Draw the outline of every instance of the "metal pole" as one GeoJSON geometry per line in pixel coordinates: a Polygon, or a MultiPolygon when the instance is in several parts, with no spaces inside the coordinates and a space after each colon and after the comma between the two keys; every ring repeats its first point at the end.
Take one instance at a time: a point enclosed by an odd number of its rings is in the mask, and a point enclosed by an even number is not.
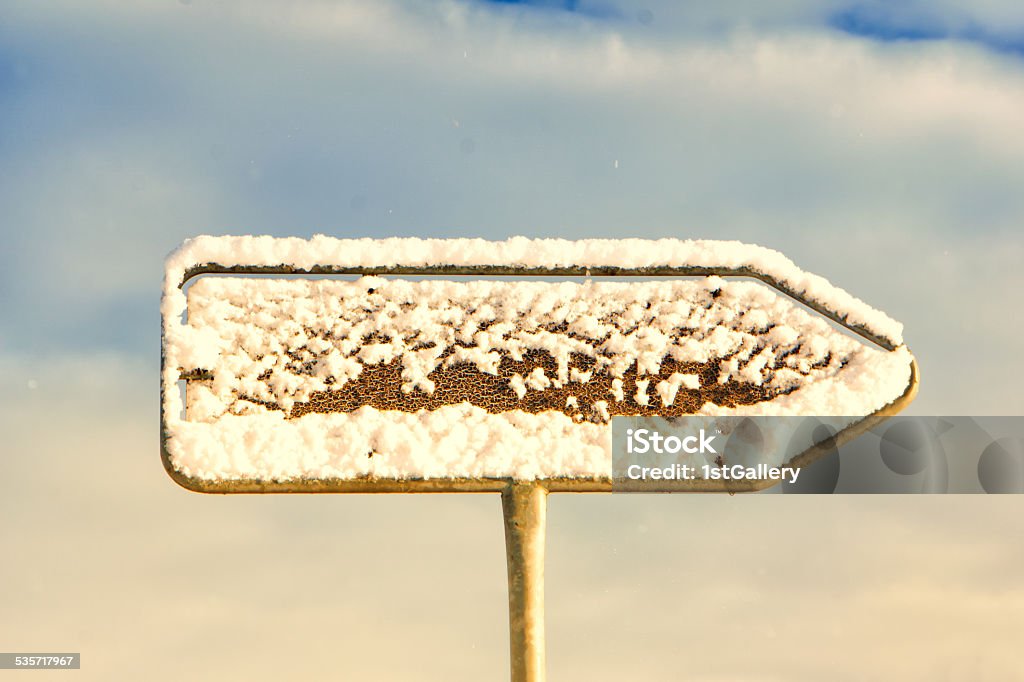
{"type": "Polygon", "coordinates": [[[535,483],[511,483],[502,493],[502,504],[504,520],[508,579],[511,672],[511,682],[543,682],[545,678],[544,627],[544,559],[547,489],[535,483]]]}

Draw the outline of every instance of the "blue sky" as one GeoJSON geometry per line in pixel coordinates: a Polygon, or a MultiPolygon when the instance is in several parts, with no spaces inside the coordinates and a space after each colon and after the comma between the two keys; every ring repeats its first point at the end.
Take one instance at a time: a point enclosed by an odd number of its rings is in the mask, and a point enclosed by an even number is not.
{"type": "MultiPolygon", "coordinates": [[[[6,244],[0,278],[9,323],[0,330],[0,347],[20,356],[114,351],[153,361],[158,271],[164,254],[195,233],[478,236],[663,236],[736,238],[775,247],[907,323],[909,341],[926,364],[946,362],[965,350],[948,336],[946,319],[984,329],[999,304],[987,292],[1012,286],[1021,241],[1014,237],[1024,210],[1019,124],[1024,62],[991,41],[957,39],[971,31],[1009,41],[1023,24],[1016,9],[989,2],[970,12],[933,3],[723,3],[524,3],[453,2],[362,6],[321,2],[239,5],[198,0],[183,3],[12,4],[0,36],[0,170],[6,244]],[[939,286],[957,286],[938,299],[922,274],[943,272],[939,286]]],[[[992,363],[966,393],[937,371],[919,401],[933,411],[995,410],[1018,398],[991,390],[1003,374],[992,363]]],[[[982,339],[986,363],[1016,333],[995,325],[982,339]]]]}
{"type": "MultiPolygon", "coordinates": [[[[188,650],[220,672],[216,634],[266,617],[245,595],[266,588],[285,631],[342,623],[345,640],[314,636],[316,651],[391,653],[372,633],[385,630],[418,661],[445,647],[467,652],[463,669],[430,664],[397,670],[444,679],[479,679],[502,663],[504,605],[500,542],[494,499],[227,499],[194,497],[174,488],[160,469],[157,447],[158,300],[163,258],[186,237],[202,234],[626,237],[729,238],[770,246],[903,322],[923,375],[917,414],[1020,414],[1024,405],[1016,378],[1024,374],[1018,292],[1024,289],[1024,55],[1024,4],[1007,0],[871,2],[494,2],[160,1],[6,1],[0,14],[0,426],[7,435],[0,464],[0,508],[25,522],[0,525],[0,544],[32,548],[0,566],[0,582],[21,590],[0,631],[5,647],[81,647],[95,658],[94,679],[118,677],[117,643],[127,638],[161,661],[188,650]],[[371,599],[404,580],[402,542],[430,557],[422,576],[397,591],[415,607],[371,599]],[[459,607],[438,626],[439,589],[479,596],[482,611],[459,607]],[[323,594],[335,589],[346,606],[306,598],[284,577],[297,573],[323,594]],[[118,624],[137,618],[135,603],[153,604],[138,631],[118,624]],[[267,555],[267,547],[286,546],[303,560],[267,555]],[[337,544],[321,567],[316,549],[337,544]],[[190,613],[205,614],[196,635],[190,613]],[[118,618],[99,622],[101,608],[118,618]]],[[[692,679],[820,679],[835,657],[856,648],[892,660],[891,675],[924,680],[981,656],[995,680],[1016,671],[1005,633],[1020,631],[1024,589],[1013,578],[986,588],[1024,559],[1004,538],[1021,534],[1018,503],[810,501],[768,511],[749,502],[586,498],[553,502],[553,577],[563,620],[552,623],[553,677],[566,678],[600,649],[599,674],[625,674],[608,623],[630,622],[623,641],[674,646],[664,633],[680,627],[695,648],[734,662],[728,670],[697,666],[692,679]],[[731,551],[714,532],[717,519],[761,551],[716,563],[714,552],[697,555],[711,620],[723,629],[738,621],[781,638],[809,640],[821,656],[796,665],[767,640],[737,655],[738,630],[723,639],[672,617],[689,604],[681,597],[659,612],[630,574],[671,583],[695,553],[662,535],[698,518],[702,546],[731,551]],[[778,597],[761,601],[728,587],[748,579],[743,562],[758,562],[763,587],[778,586],[778,597]],[[826,539],[827,556],[800,562],[792,558],[837,527],[851,528],[848,545],[826,539]],[[809,633],[796,621],[768,618],[789,609],[849,626],[809,633]],[[874,553],[879,546],[919,577],[905,581],[874,553]],[[799,530],[781,545],[764,539],[784,523],[799,530]],[[921,654],[916,668],[889,641],[921,654]]],[[[234,636],[268,652],[283,631],[250,625],[234,636]]],[[[676,678],[663,658],[641,661],[646,676],[676,678]]],[[[270,655],[254,658],[253,675],[283,670],[270,655]]],[[[865,660],[849,662],[851,679],[871,679],[865,660]]]]}
{"type": "Polygon", "coordinates": [[[829,25],[846,33],[884,42],[903,41],[955,41],[973,43],[995,52],[1024,56],[1024,27],[1019,24],[984,24],[969,16],[947,17],[941,12],[931,13],[925,8],[916,8],[923,11],[902,11],[901,3],[864,3],[850,5],[834,12],[829,18],[829,25]]]}

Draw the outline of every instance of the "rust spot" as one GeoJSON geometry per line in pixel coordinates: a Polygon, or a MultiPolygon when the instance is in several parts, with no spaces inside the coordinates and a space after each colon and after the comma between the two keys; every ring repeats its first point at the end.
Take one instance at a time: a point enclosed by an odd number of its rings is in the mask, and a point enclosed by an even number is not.
{"type": "Polygon", "coordinates": [[[615,400],[612,391],[613,376],[607,372],[594,370],[594,359],[577,353],[570,357],[569,367],[594,372],[589,381],[584,383],[569,381],[560,387],[550,386],[542,391],[530,390],[520,399],[509,385],[510,378],[517,373],[525,377],[536,368],[541,368],[550,379],[557,375],[557,362],[547,351],[531,351],[519,362],[507,356],[502,358],[496,375],[482,372],[469,362],[440,366],[427,376],[436,384],[432,395],[416,389],[408,394],[402,392],[401,361],[397,359],[387,364],[365,365],[358,379],[349,381],[338,389],[313,393],[308,401],[294,404],[288,417],[295,418],[310,413],[350,412],[367,405],[378,409],[411,412],[467,402],[493,413],[517,410],[533,413],[560,411],[579,420],[602,421],[595,403],[606,401],[609,415],[678,416],[696,413],[707,401],[725,407],[753,404],[771,399],[779,393],[749,384],[734,382],[718,384],[719,362],[705,363],[679,362],[669,357],[663,358],[659,374],[638,377],[635,364],[623,373],[622,401],[615,400]],[[676,372],[699,375],[701,387],[696,391],[680,387],[672,406],[663,406],[655,386],[676,372]],[[647,387],[648,405],[636,402],[637,378],[650,381],[647,387]]]}

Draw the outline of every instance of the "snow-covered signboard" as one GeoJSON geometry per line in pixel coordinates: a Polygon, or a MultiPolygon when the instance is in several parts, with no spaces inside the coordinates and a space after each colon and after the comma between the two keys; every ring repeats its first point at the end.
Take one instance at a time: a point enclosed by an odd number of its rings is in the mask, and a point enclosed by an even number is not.
{"type": "Polygon", "coordinates": [[[916,384],[916,369],[897,322],[769,249],[732,242],[665,240],[424,240],[420,239],[344,240],[319,236],[311,240],[258,237],[201,237],[188,241],[168,259],[164,286],[162,397],[164,463],[175,480],[191,489],[210,492],[419,491],[502,490],[509,480],[541,482],[547,490],[610,490],[612,416],[844,415],[864,416],[894,411],[911,398],[916,384]]]}
{"type": "MultiPolygon", "coordinates": [[[[180,485],[201,492],[502,492],[508,568],[512,681],[539,682],[544,678],[543,578],[545,498],[549,491],[611,491],[613,483],[613,419],[793,415],[841,415],[860,419],[894,413],[913,397],[918,376],[898,323],[768,249],[732,242],[647,240],[342,240],[319,236],[309,240],[262,237],[201,237],[187,242],[167,260],[162,308],[162,451],[165,468],[180,485]]],[[[735,491],[735,484],[708,475],[680,489],[735,491]]],[[[809,451],[790,458],[806,464],[809,451]]]]}

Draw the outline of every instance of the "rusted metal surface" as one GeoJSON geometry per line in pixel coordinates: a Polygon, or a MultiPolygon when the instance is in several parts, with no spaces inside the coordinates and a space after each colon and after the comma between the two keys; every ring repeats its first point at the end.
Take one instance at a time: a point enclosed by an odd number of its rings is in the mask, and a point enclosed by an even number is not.
{"type": "Polygon", "coordinates": [[[366,405],[379,409],[413,412],[422,409],[430,410],[466,402],[494,413],[516,410],[532,413],[559,411],[579,421],[601,421],[595,404],[605,403],[608,415],[664,416],[669,417],[693,414],[707,401],[726,407],[750,405],[772,399],[780,393],[761,386],[718,383],[719,363],[683,363],[668,357],[663,359],[659,373],[645,375],[647,404],[641,404],[636,400],[638,374],[635,366],[625,371],[621,377],[623,400],[611,399],[613,376],[607,371],[594,370],[594,359],[573,353],[570,368],[594,373],[586,383],[571,382],[559,387],[529,392],[520,399],[510,385],[512,375],[526,376],[539,367],[548,376],[555,376],[556,362],[547,351],[530,351],[520,362],[504,356],[496,374],[480,371],[468,363],[436,368],[429,377],[437,386],[432,395],[419,391],[404,393],[401,389],[401,360],[375,365],[364,365],[358,379],[348,381],[342,390],[315,392],[308,401],[294,405],[288,417],[296,417],[313,412],[325,413],[354,410],[366,405]],[[655,390],[658,381],[668,379],[676,372],[701,376],[701,388],[694,390],[681,389],[672,405],[662,405],[655,390]]]}

